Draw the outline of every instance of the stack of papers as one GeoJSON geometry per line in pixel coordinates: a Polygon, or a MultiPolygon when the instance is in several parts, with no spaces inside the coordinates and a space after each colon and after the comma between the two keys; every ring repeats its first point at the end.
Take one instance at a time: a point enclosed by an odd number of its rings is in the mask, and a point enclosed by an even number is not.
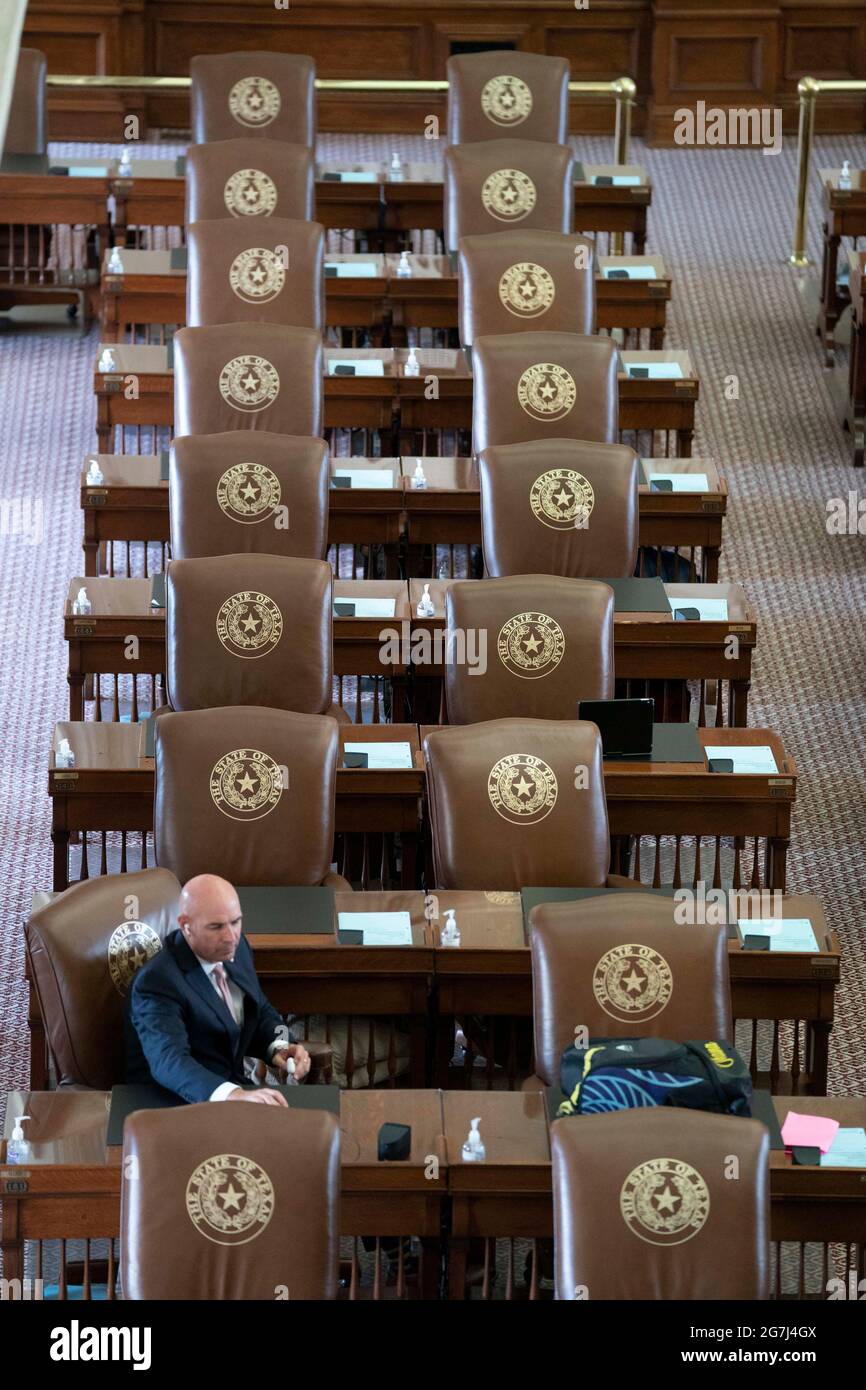
{"type": "Polygon", "coordinates": [[[345,743],[344,753],[358,753],[367,755],[367,765],[369,769],[392,770],[413,769],[411,748],[409,742],[375,742],[373,743],[345,743]]]}
{"type": "Polygon", "coordinates": [[[617,272],[617,276],[625,273],[629,280],[639,281],[644,280],[652,280],[657,278],[655,268],[651,265],[609,265],[604,267],[603,277],[608,280],[613,272],[617,272]]]}
{"type": "Polygon", "coordinates": [[[351,488],[383,489],[392,489],[394,485],[394,476],[392,471],[356,468],[335,468],[332,477],[349,479],[351,488]]]}
{"type": "Polygon", "coordinates": [[[690,596],[682,597],[672,597],[668,594],[668,601],[672,611],[693,609],[698,611],[700,621],[728,621],[728,611],[727,600],[720,599],[695,598],[690,596]]]}
{"type": "Polygon", "coordinates": [[[720,746],[705,746],[706,759],[733,759],[733,773],[778,775],[778,770],[772,750],[769,746],[745,746],[724,745],[720,746]]]}
{"type": "Polygon", "coordinates": [[[364,946],[386,946],[413,945],[410,913],[402,912],[363,913],[343,912],[338,913],[338,925],[340,930],[362,931],[364,946]]]}
{"type": "Polygon", "coordinates": [[[671,484],[670,490],[675,493],[709,492],[709,481],[706,473],[674,473],[654,472],[647,469],[646,474],[649,485],[655,482],[665,482],[671,484]]]}
{"type": "Polygon", "coordinates": [[[334,272],[337,278],[375,278],[377,274],[377,267],[375,262],[335,262],[325,260],[325,269],[334,272]]]}
{"type": "Polygon", "coordinates": [[[828,1151],[839,1129],[838,1122],[829,1118],[791,1111],[790,1110],[781,1128],[782,1139],[786,1148],[805,1147],[814,1147],[820,1149],[823,1155],[828,1151]]]}
{"type": "Polygon", "coordinates": [[[360,377],[381,377],[385,376],[384,363],[381,359],[361,359],[344,358],[340,359],[328,359],[328,372],[330,376],[338,375],[338,368],[353,368],[354,375],[360,377]]]}
{"type": "Polygon", "coordinates": [[[626,369],[629,376],[633,377],[635,373],[656,380],[680,379],[683,374],[680,365],[675,362],[655,362],[639,363],[628,363],[626,369]]]}
{"type": "Polygon", "coordinates": [[[737,924],[741,938],[750,935],[769,937],[771,952],[783,952],[787,951],[813,953],[821,953],[810,919],[795,919],[772,918],[770,919],[738,919],[737,924]]]}
{"type": "Polygon", "coordinates": [[[395,617],[396,599],[392,598],[375,598],[334,595],[334,604],[346,603],[354,605],[354,616],[370,618],[395,617]]]}
{"type": "Polygon", "coordinates": [[[820,1164],[825,1167],[866,1167],[866,1131],[862,1128],[839,1128],[828,1150],[822,1153],[820,1164]]]}

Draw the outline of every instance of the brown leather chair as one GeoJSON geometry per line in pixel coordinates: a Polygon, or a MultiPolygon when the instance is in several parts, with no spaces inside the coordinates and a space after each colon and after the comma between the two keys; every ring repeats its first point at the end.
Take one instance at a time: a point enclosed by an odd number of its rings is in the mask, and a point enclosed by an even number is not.
{"type": "Polygon", "coordinates": [[[187,323],[190,327],[253,321],[324,330],[324,229],[319,223],[274,217],[237,220],[215,220],[194,223],[188,227],[187,323]]]}
{"type": "Polygon", "coordinates": [[[166,576],[166,683],[169,706],[177,712],[225,706],[262,706],[318,715],[331,713],[333,652],[333,571],[326,561],[261,554],[239,554],[171,561],[166,576]]]}
{"type": "Polygon", "coordinates": [[[770,1294],[769,1131],[756,1120],[663,1107],[559,1119],[551,1127],[556,1299],[569,1300],[765,1300],[770,1294]],[[737,1180],[731,1180],[732,1160],[738,1161],[737,1180]]]}
{"type": "Polygon", "coordinates": [[[3,154],[45,154],[47,149],[46,108],[46,92],[47,58],[42,51],[31,48],[20,48],[5,138],[2,148],[3,154]]]}
{"type": "Polygon", "coordinates": [[[565,1048],[573,1044],[576,1024],[587,1028],[589,1037],[660,1037],[677,1041],[708,1039],[734,1041],[726,931],[724,926],[689,926],[675,922],[673,898],[642,892],[629,894],[626,900],[616,892],[573,902],[550,902],[534,907],[529,916],[529,940],[532,960],[535,1075],[525,1086],[529,1089],[559,1085],[561,1056],[565,1048]]]}
{"type": "Polygon", "coordinates": [[[235,138],[242,136],[294,142],[314,148],[316,132],[315,63],[309,56],[268,51],[256,51],[194,56],[190,63],[191,89],[191,137],[194,144],[235,138]]]}
{"type": "Polygon", "coordinates": [[[246,706],[163,713],[155,722],[155,792],[154,831],[157,863],[172,870],[182,882],[202,872],[217,872],[237,886],[313,886],[326,883],[344,892],[346,881],[330,872],[334,832],[335,777],[339,742],[336,719],[269,708],[246,706]]]}
{"type": "Polygon", "coordinates": [[[339,1244],[340,1124],[331,1112],[255,1105],[205,1103],[173,1109],[134,1112],[124,1126],[120,1245],[122,1290],[125,1300],[292,1300],[319,1300],[336,1298],[339,1244]]]}
{"type": "Polygon", "coordinates": [[[562,233],[571,233],[573,221],[573,157],[569,146],[511,138],[457,145],[446,149],[444,159],[444,225],[446,248],[456,252],[461,237],[498,232],[508,228],[530,228],[562,233]]]}
{"type": "Polygon", "coordinates": [[[446,640],[445,690],[447,723],[468,724],[509,717],[562,720],[576,717],[578,700],[612,699],[614,687],[614,595],[609,586],[594,581],[530,574],[507,578],[459,581],[448,587],[446,598],[446,640]],[[486,666],[471,667],[460,659],[459,637],[471,630],[486,635],[486,666]]]}
{"type": "Polygon", "coordinates": [[[239,323],[182,329],[174,336],[175,408],[175,435],[203,434],[242,430],[260,430],[278,434],[320,436],[322,431],[324,357],[321,334],[312,329],[260,323],[239,323]]]}
{"type": "Polygon", "coordinates": [[[275,139],[265,141],[242,136],[189,146],[186,157],[186,205],[185,226],[200,220],[235,218],[241,219],[276,216],[282,218],[311,220],[315,210],[315,162],[312,150],[303,145],[275,139]]]}
{"type": "Polygon", "coordinates": [[[436,884],[442,889],[517,890],[525,886],[603,886],[614,881],[608,877],[610,854],[600,735],[596,726],[588,722],[506,718],[484,723],[434,730],[424,740],[436,884]]]}
{"type": "Polygon", "coordinates": [[[171,871],[161,868],[94,878],[74,885],[32,914],[24,929],[28,967],[61,1088],[107,1090],[124,1080],[125,1066],[123,1031],[123,1001],[136,970],[161,949],[163,940],[176,927],[181,885],[171,871]]]}
{"type": "Polygon", "coordinates": [[[564,438],[612,443],[618,440],[618,351],[610,338],[563,333],[527,332],[477,338],[473,347],[473,451],[477,454],[494,445],[524,443],[545,438],[564,438]]]}
{"type": "Polygon", "coordinates": [[[630,446],[565,439],[547,439],[485,448],[479,458],[483,554],[486,571],[492,576],[540,572],[574,578],[626,578],[634,573],[638,552],[639,530],[638,458],[630,446]]]}
{"type": "Polygon", "coordinates": [[[517,229],[461,238],[458,254],[458,320],[461,345],[470,347],[477,337],[527,331],[593,334],[596,328],[594,261],[594,243],[586,237],[547,231],[517,229]]]}
{"type": "Polygon", "coordinates": [[[253,552],[324,560],[327,548],[329,493],[329,452],[325,440],[259,432],[233,431],[222,434],[175,437],[171,449],[169,475],[171,550],[174,560],[253,552]]]}
{"type": "Polygon", "coordinates": [[[450,145],[473,141],[483,141],[514,135],[526,140],[565,144],[568,137],[568,99],[569,65],[566,59],[522,51],[495,50],[481,53],[454,55],[447,60],[446,73],[449,84],[447,138],[450,145]]]}

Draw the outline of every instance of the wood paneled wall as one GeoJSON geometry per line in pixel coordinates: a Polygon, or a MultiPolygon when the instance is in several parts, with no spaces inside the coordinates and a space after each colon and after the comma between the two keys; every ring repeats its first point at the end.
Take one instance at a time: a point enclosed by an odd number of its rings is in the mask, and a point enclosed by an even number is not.
{"type": "MultiPolygon", "coordinates": [[[[635,78],[640,96],[633,128],[661,145],[673,143],[674,111],[703,99],[709,106],[782,106],[786,130],[796,129],[797,81],[806,74],[822,78],[866,78],[866,3],[862,0],[771,0],[736,4],[718,0],[590,0],[587,9],[576,9],[574,0],[523,3],[514,0],[294,0],[283,10],[272,0],[30,0],[23,42],[46,50],[52,73],[169,76],[186,74],[193,54],[241,49],[273,48],[312,54],[320,77],[440,79],[453,44],[496,43],[567,57],[575,80],[611,79],[626,74],[635,78]]],[[[52,93],[50,101],[52,135],[119,137],[124,114],[135,113],[149,126],[187,127],[189,103],[183,94],[122,95],[69,89],[52,93]]],[[[444,99],[432,96],[322,94],[319,103],[321,130],[421,131],[427,113],[444,114],[444,99]]],[[[866,128],[866,102],[853,96],[835,96],[819,101],[819,129],[856,132],[866,128]]],[[[613,103],[577,97],[572,102],[572,129],[583,132],[612,130],[613,103]]]]}

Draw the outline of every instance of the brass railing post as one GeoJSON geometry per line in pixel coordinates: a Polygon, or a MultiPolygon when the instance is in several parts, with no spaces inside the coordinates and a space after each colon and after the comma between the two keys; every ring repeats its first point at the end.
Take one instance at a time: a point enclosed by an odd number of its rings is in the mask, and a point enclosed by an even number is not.
{"type": "MultiPolygon", "coordinates": [[[[631,132],[631,120],[637,86],[631,78],[623,77],[612,83],[616,97],[615,142],[614,162],[618,165],[627,165],[631,132]]],[[[611,238],[611,253],[615,255],[623,255],[624,243],[623,232],[614,232],[611,238]]]]}
{"type": "Polygon", "coordinates": [[[816,99],[821,89],[821,82],[806,76],[797,83],[800,102],[798,148],[798,172],[793,250],[788,263],[795,267],[804,268],[809,264],[806,248],[808,186],[814,133],[816,99]]]}

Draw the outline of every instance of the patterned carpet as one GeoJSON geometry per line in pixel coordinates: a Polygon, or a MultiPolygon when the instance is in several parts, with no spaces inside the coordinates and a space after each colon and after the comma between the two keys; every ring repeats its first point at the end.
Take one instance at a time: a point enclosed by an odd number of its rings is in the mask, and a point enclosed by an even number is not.
{"type": "MultiPolygon", "coordinates": [[[[703,382],[694,451],[713,457],[727,475],[731,495],[720,577],[742,581],[760,616],[749,722],[778,729],[798,764],[801,778],[789,860],[789,889],[819,893],[846,949],[831,1050],[830,1090],[840,1094],[866,1091],[866,950],[866,785],[861,766],[866,743],[866,543],[862,536],[830,537],[825,528],[827,501],[858,489],[866,497],[866,479],[850,467],[847,439],[836,420],[807,297],[818,277],[814,266],[801,278],[788,268],[796,151],[789,140],[780,156],[768,158],[755,151],[651,151],[636,141],[633,158],[648,167],[655,186],[648,249],[663,252],[675,280],[667,346],[689,348],[703,382]],[[725,399],[726,378],[738,377],[739,400],[725,399]]],[[[51,870],[46,765],[52,727],[66,710],[65,653],[60,618],[68,578],[81,568],[81,525],[77,479],[83,453],[96,443],[91,378],[96,333],[83,341],[62,328],[0,335],[0,459],[3,532],[0,536],[0,714],[4,748],[0,768],[0,1092],[26,1085],[29,1064],[21,930],[33,889],[50,886],[51,870]],[[24,499],[19,516],[27,535],[9,533],[12,500],[24,499]]],[[[419,138],[325,137],[319,142],[322,155],[430,158],[430,145],[419,138]]],[[[815,164],[866,163],[866,140],[820,139],[815,164]]],[[[819,255],[817,179],[813,176],[809,254],[819,255]]],[[[581,141],[581,155],[589,162],[610,158],[609,141],[581,141]]],[[[100,154],[109,148],[63,146],[53,153],[100,154]]]]}

